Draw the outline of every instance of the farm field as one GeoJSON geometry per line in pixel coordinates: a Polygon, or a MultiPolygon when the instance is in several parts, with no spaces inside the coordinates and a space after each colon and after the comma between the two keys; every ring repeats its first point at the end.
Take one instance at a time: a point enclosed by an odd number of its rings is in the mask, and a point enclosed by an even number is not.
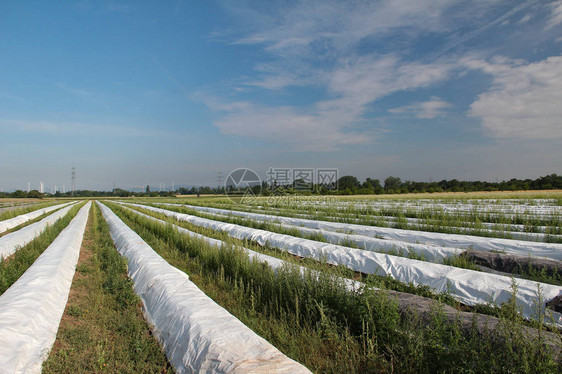
{"type": "Polygon", "coordinates": [[[52,202],[28,206],[23,201],[21,215],[0,218],[2,259],[0,263],[0,366],[14,372],[225,372],[333,373],[398,372],[495,372],[554,373],[562,370],[562,193],[542,195],[506,196],[479,194],[460,199],[454,195],[417,198],[265,197],[243,201],[218,196],[197,198],[161,198],[52,202]],[[31,336],[34,343],[23,345],[31,336]]]}

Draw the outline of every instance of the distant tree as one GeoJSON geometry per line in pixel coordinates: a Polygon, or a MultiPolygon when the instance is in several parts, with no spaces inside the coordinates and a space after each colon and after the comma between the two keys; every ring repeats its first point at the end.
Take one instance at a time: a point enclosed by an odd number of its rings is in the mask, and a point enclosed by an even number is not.
{"type": "Polygon", "coordinates": [[[150,192],[150,188],[148,184],[145,189],[145,193],[149,194],[150,192]]]}
{"type": "Polygon", "coordinates": [[[399,190],[401,186],[401,182],[400,178],[391,176],[390,176],[384,180],[384,188],[387,193],[395,192],[399,192],[399,190]]]}
{"type": "Polygon", "coordinates": [[[27,193],[21,190],[16,190],[16,191],[12,193],[12,197],[17,198],[23,198],[27,197],[27,193]]]}
{"type": "Polygon", "coordinates": [[[349,189],[352,193],[361,187],[361,185],[357,178],[353,176],[344,176],[338,179],[338,190],[343,191],[347,189],[349,189]]]}
{"type": "Polygon", "coordinates": [[[45,195],[38,192],[40,191],[36,190],[32,190],[26,194],[28,198],[33,198],[42,199],[44,196],[45,195]]]}

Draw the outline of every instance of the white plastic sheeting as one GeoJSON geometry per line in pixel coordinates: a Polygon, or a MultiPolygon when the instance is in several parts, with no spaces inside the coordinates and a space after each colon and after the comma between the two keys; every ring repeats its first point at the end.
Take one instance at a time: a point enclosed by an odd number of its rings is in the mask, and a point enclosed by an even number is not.
{"type": "MultiPolygon", "coordinates": [[[[122,207],[138,215],[159,223],[167,225],[170,225],[179,232],[186,235],[205,242],[213,246],[220,247],[228,244],[220,240],[204,236],[184,228],[156,218],[124,206],[122,207]]],[[[305,274],[308,268],[288,263],[281,259],[254,251],[244,247],[240,247],[244,252],[248,254],[249,258],[258,260],[258,261],[266,263],[276,272],[283,266],[292,265],[298,267],[301,273],[305,274]]],[[[348,289],[352,291],[356,291],[362,288],[365,284],[354,280],[346,278],[336,277],[345,284],[348,289]]],[[[313,271],[313,274],[317,274],[317,271],[313,271]]],[[[373,287],[370,289],[378,289],[373,287]]]]}
{"type": "MultiPolygon", "coordinates": [[[[315,234],[320,235],[331,243],[336,244],[345,245],[350,242],[362,249],[375,252],[385,252],[398,253],[403,256],[407,256],[412,252],[423,257],[426,260],[432,262],[441,262],[446,258],[463,253],[464,249],[443,247],[425,244],[414,243],[385,239],[381,239],[358,235],[341,233],[317,229],[308,228],[294,225],[293,228],[304,234],[315,234]]],[[[245,213],[243,217],[251,220],[268,221],[281,224],[276,217],[262,219],[253,217],[251,213],[247,215],[245,213]]],[[[215,217],[233,217],[231,215],[207,212],[215,217]]],[[[237,215],[245,212],[236,212],[232,215],[237,215]]]]}
{"type": "MultiPolygon", "coordinates": [[[[276,220],[284,224],[333,231],[341,231],[369,237],[380,237],[387,239],[413,243],[429,244],[444,247],[448,247],[487,251],[501,251],[511,254],[517,255],[542,257],[557,260],[562,260],[562,244],[556,243],[545,243],[506,239],[481,237],[466,235],[440,233],[398,229],[343,223],[323,221],[319,221],[297,218],[273,216],[256,213],[238,212],[237,215],[257,219],[276,220]]],[[[223,214],[233,214],[233,211],[214,208],[208,208],[186,205],[187,207],[204,211],[212,211],[223,214]]]]}
{"type": "Polygon", "coordinates": [[[88,217],[90,202],[79,211],[77,215],[35,262],[5,293],[0,296],[0,373],[40,373],[42,362],[46,359],[55,340],[59,324],[66,305],[88,217]]]}
{"type": "Polygon", "coordinates": [[[250,329],[204,294],[196,285],[191,282],[186,274],[170,265],[127,226],[107,207],[100,204],[102,212],[110,227],[110,232],[118,250],[128,261],[128,273],[134,283],[135,290],[142,300],[144,305],[146,318],[154,328],[154,334],[160,342],[170,362],[178,373],[205,372],[230,373],[310,373],[304,366],[288,358],[277,349],[250,329]]]}
{"type": "MultiPolygon", "coordinates": [[[[458,300],[468,305],[484,304],[491,302],[498,305],[508,301],[511,295],[512,278],[500,275],[480,272],[389,255],[304,239],[207,219],[144,205],[129,204],[167,215],[181,221],[227,233],[234,238],[254,240],[261,245],[268,244],[298,256],[310,258],[336,265],[343,265],[355,271],[370,274],[387,275],[401,282],[426,285],[438,292],[448,292],[458,300]]],[[[541,287],[542,297],[548,302],[562,293],[562,287],[522,279],[518,279],[516,300],[526,318],[536,318],[537,286],[541,287]]],[[[552,312],[555,324],[562,327],[562,314],[552,312]]],[[[541,312],[546,312],[544,305],[540,305],[541,312]]]]}
{"type": "MultiPolygon", "coordinates": [[[[497,235],[509,234],[511,239],[542,241],[547,237],[546,233],[549,228],[546,226],[532,226],[538,232],[526,232],[526,225],[518,224],[504,224],[485,222],[478,223],[481,228],[474,228],[472,222],[453,222],[445,226],[469,234],[474,231],[486,232],[497,235]]],[[[318,215],[322,216],[321,220],[347,222],[356,222],[360,224],[365,224],[365,220],[351,217],[344,213],[335,213],[318,210],[306,210],[305,213],[294,213],[299,210],[294,210],[274,208],[265,209],[264,207],[237,206],[236,210],[224,208],[226,210],[231,211],[230,215],[237,215],[241,212],[258,213],[274,216],[284,216],[309,219],[317,219],[318,215]]],[[[441,225],[440,220],[429,220],[418,218],[400,217],[400,220],[404,220],[409,225],[417,230],[422,230],[427,228],[431,228],[433,224],[441,225]]],[[[389,216],[374,215],[365,217],[370,219],[374,222],[382,222],[387,226],[391,227],[396,224],[399,217],[395,216],[389,216]]],[[[188,205],[167,203],[154,203],[158,205],[187,206],[188,205]]],[[[562,235],[548,234],[548,236],[556,238],[562,238],[562,235]]],[[[208,208],[208,207],[197,206],[188,206],[192,207],[208,208]]],[[[209,207],[222,209],[221,207],[213,206],[209,207]]],[[[359,211],[354,214],[362,214],[359,211]]]]}
{"type": "Polygon", "coordinates": [[[53,211],[73,203],[64,203],[66,204],[61,204],[48,207],[17,216],[13,218],[2,221],[0,221],[0,234],[4,232],[36,218],[42,215],[53,211]]]}
{"type": "MultiPolygon", "coordinates": [[[[252,259],[256,259],[259,261],[266,263],[275,271],[276,271],[282,267],[288,265],[297,266],[302,274],[303,274],[310,269],[298,265],[290,264],[283,260],[278,258],[254,251],[244,247],[241,247],[248,255],[252,259]]],[[[179,232],[206,242],[211,245],[219,247],[226,244],[225,242],[199,234],[184,228],[156,218],[124,206],[124,208],[129,210],[139,215],[151,220],[165,224],[170,224],[179,232]]],[[[346,278],[336,277],[341,281],[346,284],[347,288],[354,291],[359,290],[365,284],[354,280],[346,278]]],[[[371,289],[377,290],[379,288],[371,287],[371,289]]],[[[317,273],[317,271],[313,271],[313,273],[317,273]]]]}
{"type": "Polygon", "coordinates": [[[54,224],[56,221],[65,216],[74,205],[73,204],[54,213],[46,217],[40,221],[24,227],[19,230],[6,235],[0,238],[0,258],[6,258],[10,256],[20,248],[26,245],[37,237],[50,225],[54,224]]]}

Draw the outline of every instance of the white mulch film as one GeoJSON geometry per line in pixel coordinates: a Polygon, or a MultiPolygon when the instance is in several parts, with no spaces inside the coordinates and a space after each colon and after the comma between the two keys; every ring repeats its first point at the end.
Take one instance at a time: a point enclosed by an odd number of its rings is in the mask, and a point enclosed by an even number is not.
{"type": "Polygon", "coordinates": [[[91,204],[89,201],[70,223],[28,269],[5,293],[0,296],[0,373],[40,373],[43,361],[47,358],[56,338],[57,331],[66,305],[75,270],[91,204]]]}
{"type": "Polygon", "coordinates": [[[0,259],[4,259],[12,255],[20,248],[26,245],[37,237],[50,225],[52,225],[57,221],[66,215],[69,211],[77,203],[71,203],[73,204],[57,211],[37,222],[24,227],[16,231],[0,237],[0,259]]]}
{"type": "MultiPolygon", "coordinates": [[[[508,276],[486,273],[416,260],[304,239],[207,219],[144,205],[134,204],[126,204],[143,208],[173,217],[178,220],[226,233],[235,238],[252,240],[262,245],[268,244],[298,256],[312,258],[334,264],[344,265],[352,270],[368,274],[388,275],[401,282],[426,285],[438,292],[448,292],[458,300],[468,305],[484,304],[491,302],[499,305],[509,300],[511,296],[512,279],[508,276]]],[[[516,296],[518,305],[522,308],[522,314],[527,318],[537,318],[537,308],[547,315],[547,321],[552,316],[554,324],[562,327],[562,314],[547,310],[544,305],[537,306],[537,286],[541,286],[541,291],[545,302],[551,300],[562,293],[562,287],[521,279],[516,279],[518,290],[516,296]]]]}
{"type": "MultiPolygon", "coordinates": [[[[220,240],[204,236],[184,228],[156,218],[130,208],[125,206],[122,207],[140,216],[165,225],[170,225],[179,232],[186,235],[203,241],[213,246],[220,248],[223,246],[229,244],[220,240]]],[[[284,266],[296,266],[302,274],[305,274],[309,269],[305,267],[288,263],[281,259],[254,251],[244,247],[239,247],[246,253],[247,253],[250,259],[254,259],[267,264],[276,272],[284,266]]],[[[364,285],[363,283],[347,278],[335,277],[339,281],[344,283],[348,290],[353,291],[359,291],[364,285]]],[[[319,271],[312,271],[312,274],[319,275],[319,271]]],[[[376,289],[378,288],[371,287],[371,289],[376,289]]]]}
{"type": "Polygon", "coordinates": [[[42,215],[54,211],[75,202],[69,202],[71,203],[60,204],[40,209],[24,214],[6,220],[0,221],[0,234],[11,229],[36,218],[42,215]]]}
{"type": "MultiPolygon", "coordinates": [[[[441,262],[446,258],[456,255],[460,255],[464,250],[457,248],[450,248],[416,243],[412,243],[401,241],[394,241],[369,237],[360,235],[348,234],[304,227],[303,226],[291,225],[281,220],[278,220],[276,216],[271,217],[269,216],[263,218],[242,212],[232,212],[232,214],[223,214],[213,211],[205,209],[198,209],[199,207],[192,207],[196,210],[202,211],[215,217],[225,217],[240,216],[244,218],[262,222],[267,221],[283,225],[289,225],[293,228],[304,234],[319,234],[331,243],[345,245],[346,242],[350,242],[362,249],[377,252],[397,252],[401,255],[408,256],[410,252],[423,256],[427,261],[436,262],[441,262]]],[[[165,206],[170,204],[161,204],[165,206]]]]}
{"type": "Polygon", "coordinates": [[[134,283],[134,289],[142,299],[146,318],[153,327],[153,332],[161,344],[170,362],[178,373],[204,372],[229,373],[311,373],[308,369],[284,355],[276,348],[259,336],[207,296],[189,280],[188,275],[170,265],[125,224],[106,206],[100,204],[103,214],[109,225],[111,235],[120,254],[128,260],[128,273],[134,283]]]}
{"type": "Polygon", "coordinates": [[[370,237],[381,237],[388,240],[401,242],[425,244],[447,248],[469,249],[483,251],[502,251],[509,254],[527,256],[542,257],[562,261],[562,243],[546,243],[517,240],[442,233],[388,228],[336,222],[320,221],[297,218],[266,215],[257,213],[239,212],[235,213],[231,210],[185,205],[186,207],[202,211],[213,212],[221,214],[234,214],[252,219],[269,220],[275,220],[283,224],[332,231],[348,232],[358,235],[370,237]]]}
{"type": "MultiPolygon", "coordinates": [[[[550,234],[546,234],[548,226],[532,226],[536,232],[530,232],[526,231],[526,226],[522,224],[506,224],[486,222],[478,222],[479,228],[475,228],[471,222],[455,222],[447,225],[447,227],[464,232],[470,235],[472,231],[486,232],[494,235],[509,234],[511,239],[516,239],[538,241],[544,241],[547,236],[557,238],[562,238],[562,235],[550,234]]],[[[306,210],[306,213],[296,213],[298,209],[286,211],[286,209],[268,208],[248,205],[236,208],[251,213],[259,213],[274,216],[287,216],[314,220],[319,213],[328,219],[323,220],[345,220],[345,222],[356,222],[359,224],[364,224],[365,220],[351,217],[346,213],[336,213],[319,210],[306,210]]],[[[377,222],[383,222],[389,226],[396,224],[398,219],[404,221],[408,224],[422,230],[426,228],[431,228],[433,224],[441,225],[440,220],[428,220],[419,218],[376,215],[364,217],[377,222]]],[[[227,208],[226,206],[225,210],[231,211],[230,215],[239,215],[240,211],[227,208]]],[[[157,205],[181,206],[184,204],[160,203],[153,203],[157,205]]],[[[365,215],[360,210],[352,214],[360,214],[365,215]]],[[[216,207],[201,207],[204,208],[220,208],[216,207]]]]}

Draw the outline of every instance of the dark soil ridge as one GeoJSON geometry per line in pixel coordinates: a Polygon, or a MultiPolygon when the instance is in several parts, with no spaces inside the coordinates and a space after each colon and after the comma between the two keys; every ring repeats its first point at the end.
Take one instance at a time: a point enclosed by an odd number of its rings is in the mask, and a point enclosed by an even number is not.
{"type": "Polygon", "coordinates": [[[528,256],[524,256],[490,252],[472,251],[467,251],[461,254],[477,264],[483,266],[499,271],[510,273],[515,273],[523,269],[532,269],[538,272],[545,270],[546,274],[550,276],[557,276],[562,277],[562,262],[556,260],[540,258],[532,258],[528,256]]]}
{"type": "MultiPolygon", "coordinates": [[[[397,302],[401,315],[406,318],[414,318],[411,316],[416,316],[422,321],[430,324],[436,313],[440,314],[446,323],[457,324],[464,333],[469,334],[475,331],[482,337],[489,337],[501,344],[505,342],[505,336],[499,332],[514,333],[506,325],[505,321],[493,316],[466,311],[461,311],[451,306],[444,304],[432,299],[407,293],[388,290],[385,290],[389,297],[397,302]]],[[[521,332],[526,339],[533,340],[537,340],[541,338],[545,348],[552,352],[557,361],[562,361],[562,336],[558,332],[540,331],[535,328],[522,325],[521,332]]]]}

